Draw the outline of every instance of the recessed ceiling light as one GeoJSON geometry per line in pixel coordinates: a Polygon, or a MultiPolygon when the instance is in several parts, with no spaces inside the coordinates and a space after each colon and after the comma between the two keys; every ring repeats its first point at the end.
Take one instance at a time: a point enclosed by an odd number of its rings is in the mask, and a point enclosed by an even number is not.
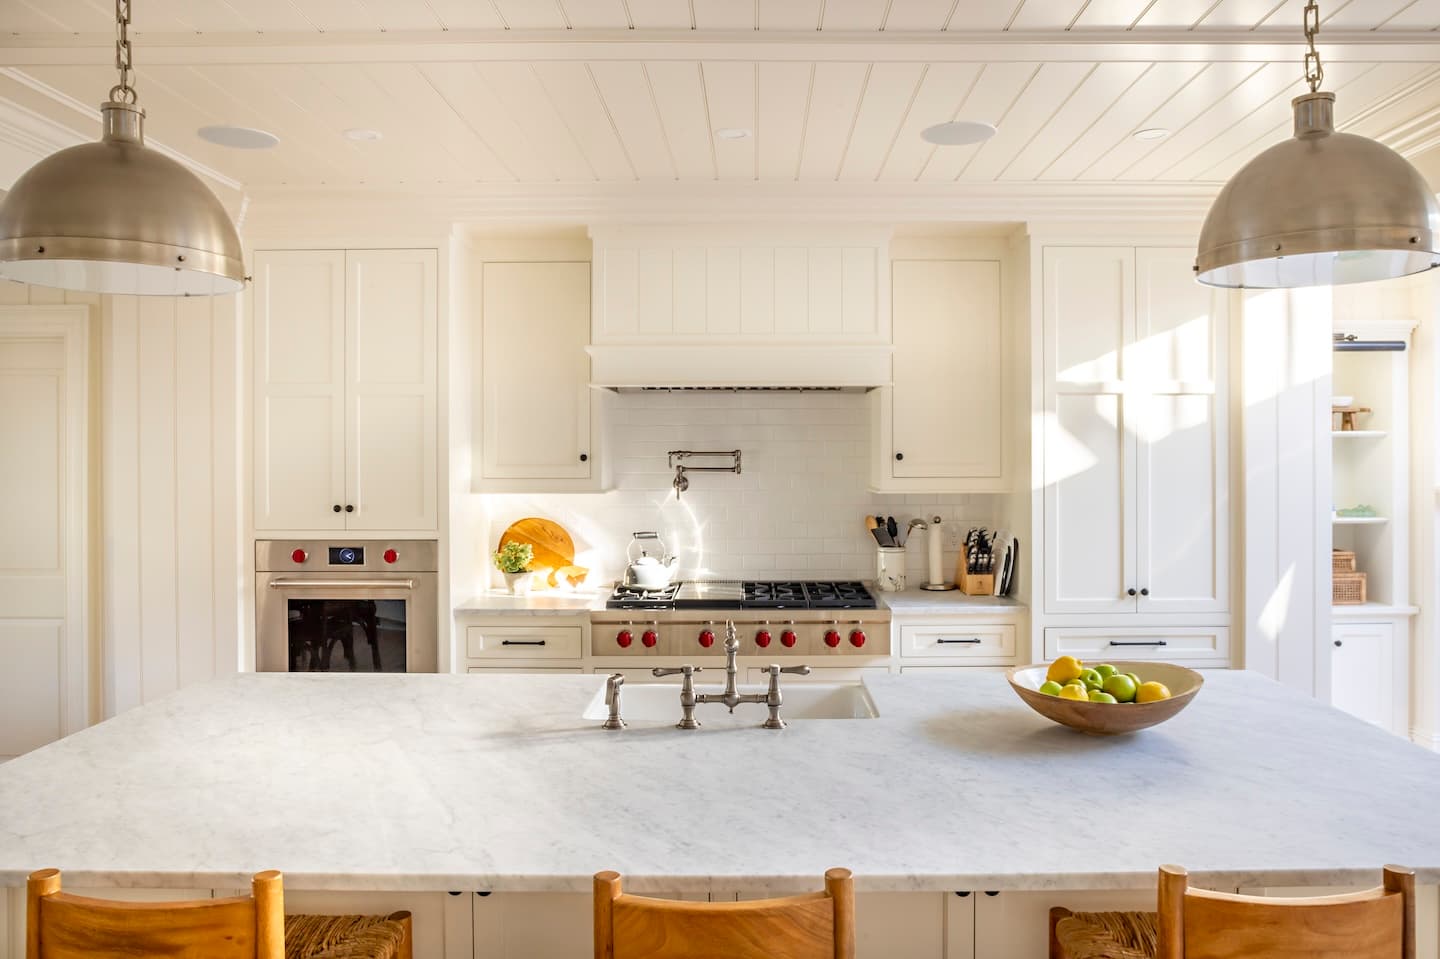
{"type": "Polygon", "coordinates": [[[1136,131],[1132,136],[1136,139],[1144,141],[1151,141],[1163,139],[1169,136],[1171,131],[1165,128],[1147,128],[1136,131]]]}
{"type": "Polygon", "coordinates": [[[272,148],[279,143],[279,138],[269,132],[257,129],[230,125],[208,125],[198,129],[197,134],[206,141],[230,148],[251,150],[272,148]]]}
{"type": "Polygon", "coordinates": [[[751,130],[743,128],[720,128],[715,131],[715,134],[718,138],[726,140],[742,140],[748,138],[752,135],[751,130]]]}
{"type": "Polygon", "coordinates": [[[350,140],[360,142],[372,142],[381,140],[384,136],[380,131],[367,128],[351,128],[344,131],[343,135],[350,140]]]}
{"type": "Polygon", "coordinates": [[[956,120],[933,125],[922,131],[921,138],[936,145],[968,145],[980,143],[994,136],[998,129],[992,124],[978,121],[956,120]]]}

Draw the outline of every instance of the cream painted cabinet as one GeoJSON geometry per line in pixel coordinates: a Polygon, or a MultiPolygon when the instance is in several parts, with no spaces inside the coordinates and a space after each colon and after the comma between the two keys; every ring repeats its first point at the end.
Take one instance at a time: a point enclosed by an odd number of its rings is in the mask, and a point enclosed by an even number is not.
{"type": "Polygon", "coordinates": [[[1331,705],[1400,736],[1409,736],[1408,655],[1397,640],[1397,636],[1409,639],[1405,623],[1378,622],[1364,623],[1335,621],[1331,630],[1331,705]]]}
{"type": "Polygon", "coordinates": [[[369,250],[365,251],[263,251],[256,253],[253,304],[255,408],[254,425],[254,522],[257,530],[434,530],[438,523],[438,327],[436,253],[432,250],[369,250]]]}
{"type": "Polygon", "coordinates": [[[483,264],[478,401],[477,471],[474,483],[476,490],[497,491],[514,490],[585,491],[601,486],[597,444],[599,407],[590,385],[590,362],[587,350],[590,326],[590,264],[585,262],[487,262],[483,264]]]}
{"type": "Polygon", "coordinates": [[[871,392],[873,453],[871,484],[876,490],[901,492],[1004,491],[1006,479],[1007,361],[1004,346],[1000,259],[896,259],[892,264],[893,385],[871,392]]]}
{"type": "Polygon", "coordinates": [[[1042,290],[1044,387],[1043,442],[1045,608],[1047,613],[1220,613],[1227,612],[1228,482],[1224,296],[1193,282],[1190,251],[1170,248],[1050,247],[1044,250],[1042,290]]]}

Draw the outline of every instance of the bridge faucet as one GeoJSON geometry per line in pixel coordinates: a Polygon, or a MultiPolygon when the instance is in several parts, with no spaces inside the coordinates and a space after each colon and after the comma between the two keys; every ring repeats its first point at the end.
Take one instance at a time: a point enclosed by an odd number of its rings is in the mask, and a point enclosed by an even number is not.
{"type": "Polygon", "coordinates": [[[696,696],[696,703],[720,703],[726,705],[732,714],[737,705],[744,703],[758,703],[763,704],[767,702],[767,694],[762,693],[748,694],[739,694],[737,687],[737,657],[740,645],[733,621],[727,621],[724,648],[726,655],[726,680],[724,690],[719,693],[701,693],[696,696]]]}

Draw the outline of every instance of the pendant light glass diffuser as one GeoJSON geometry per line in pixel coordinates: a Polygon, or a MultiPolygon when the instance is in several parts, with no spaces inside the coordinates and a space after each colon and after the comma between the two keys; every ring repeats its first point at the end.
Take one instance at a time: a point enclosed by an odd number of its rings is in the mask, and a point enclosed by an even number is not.
{"type": "Polygon", "coordinates": [[[143,146],[143,111],[136,103],[128,41],[129,0],[117,0],[117,63],[121,79],[102,108],[102,139],[53,153],[20,176],[0,205],[0,277],[37,285],[112,294],[179,295],[215,295],[240,291],[245,277],[239,236],[223,205],[197,176],[179,163],[143,146]]]}
{"type": "Polygon", "coordinates": [[[1196,267],[1197,279],[1206,285],[1235,288],[1284,288],[1344,284],[1399,277],[1440,266],[1440,204],[1421,174],[1398,153],[1372,139],[1334,131],[1334,94],[1318,90],[1323,74],[1313,42],[1320,18],[1313,0],[1305,7],[1305,32],[1311,48],[1306,57],[1306,76],[1312,91],[1293,100],[1294,136],[1256,156],[1229,180],[1214,201],[1201,232],[1196,267]]]}

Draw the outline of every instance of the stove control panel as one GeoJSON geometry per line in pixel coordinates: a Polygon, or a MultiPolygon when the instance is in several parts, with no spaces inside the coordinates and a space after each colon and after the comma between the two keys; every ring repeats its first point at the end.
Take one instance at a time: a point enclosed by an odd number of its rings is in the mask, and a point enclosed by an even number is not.
{"type": "MultiPolygon", "coordinates": [[[[734,618],[741,656],[790,659],[802,657],[881,657],[890,655],[890,625],[886,617],[823,616],[804,619],[770,614],[734,618]]],[[[610,610],[591,615],[592,656],[667,658],[698,663],[723,657],[726,618],[643,611],[610,610]]]]}

